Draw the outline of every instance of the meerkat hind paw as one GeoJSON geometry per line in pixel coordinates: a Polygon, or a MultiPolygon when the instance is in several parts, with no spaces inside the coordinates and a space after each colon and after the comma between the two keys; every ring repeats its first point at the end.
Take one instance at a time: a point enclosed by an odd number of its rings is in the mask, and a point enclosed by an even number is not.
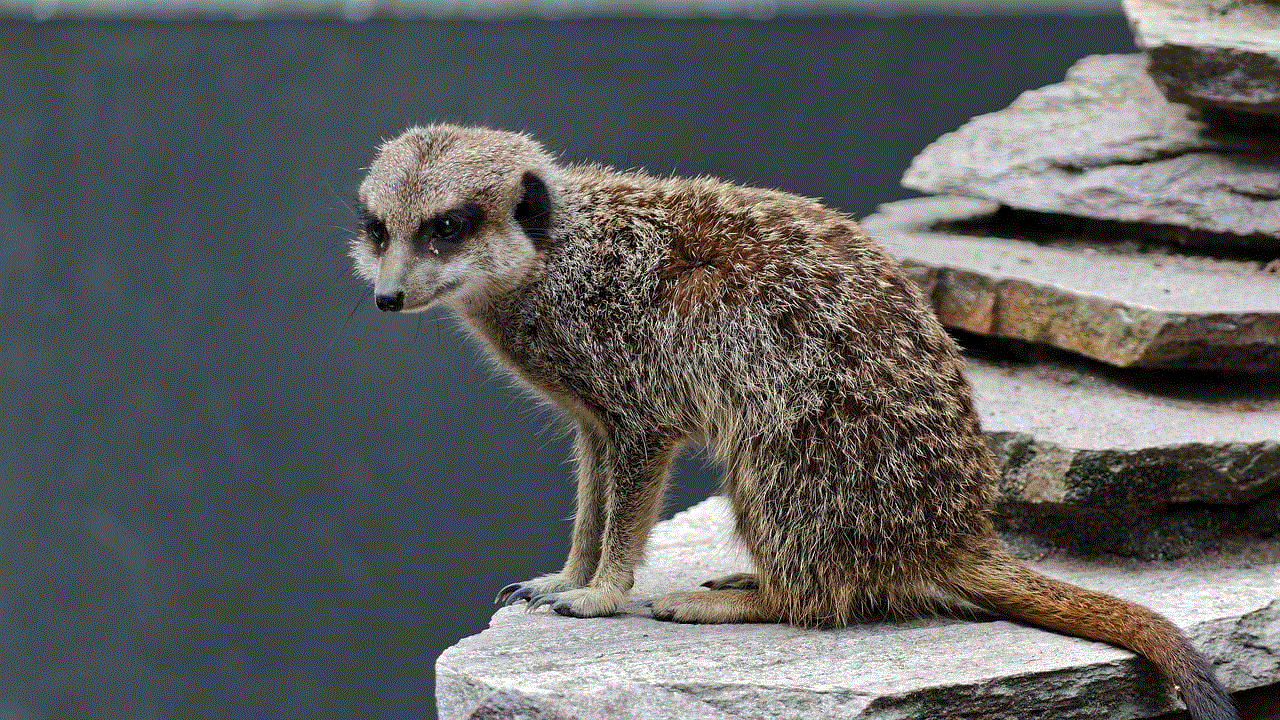
{"type": "Polygon", "coordinates": [[[737,589],[759,589],[759,583],[758,576],[754,573],[734,573],[729,575],[709,580],[701,584],[702,586],[714,590],[737,589]]]}
{"type": "Polygon", "coordinates": [[[759,591],[754,589],[727,589],[710,591],[676,592],[656,598],[651,605],[654,619],[686,623],[726,623],[781,622],[782,618],[777,614],[768,610],[759,591]]]}

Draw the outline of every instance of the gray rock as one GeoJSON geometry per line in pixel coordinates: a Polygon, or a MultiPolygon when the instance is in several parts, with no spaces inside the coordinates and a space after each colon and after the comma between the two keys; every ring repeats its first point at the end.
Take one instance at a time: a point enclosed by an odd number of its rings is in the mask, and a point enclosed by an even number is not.
{"type": "Polygon", "coordinates": [[[1188,117],[1188,107],[1168,103],[1144,70],[1145,60],[1141,55],[1087,57],[1071,68],[1064,82],[1024,93],[1005,110],[980,116],[929,145],[913,162],[902,180],[905,186],[932,194],[950,194],[993,200],[1015,208],[1126,222],[1176,226],[1220,235],[1223,243],[1272,251],[1280,250],[1280,133],[1225,132],[1188,117]]]}
{"type": "Polygon", "coordinates": [[[983,427],[1000,453],[1003,475],[1002,494],[1009,500],[1102,508],[1157,507],[1177,503],[1247,504],[1280,489],[1280,384],[1269,378],[1251,384],[1230,378],[1181,383],[1166,375],[1136,379],[1046,360],[1029,364],[970,359],[968,372],[983,427]]]}
{"type": "Polygon", "coordinates": [[[1240,539],[1280,535],[1280,384],[1271,378],[1176,376],[1161,372],[1138,375],[1045,360],[1032,364],[970,360],[969,371],[976,405],[1001,469],[998,523],[1028,554],[1059,547],[1086,554],[1111,553],[1147,558],[1171,558],[1202,553],[1240,539]]]}
{"type": "MultiPolygon", "coordinates": [[[[648,547],[652,565],[642,569],[624,615],[583,621],[517,608],[499,609],[486,632],[461,640],[437,661],[437,702],[441,720],[476,718],[687,720],[857,718],[1125,719],[1153,717],[1176,707],[1154,668],[1125,650],[1000,620],[982,622],[939,618],[865,624],[834,631],[808,631],[780,625],[679,625],[651,620],[640,602],[667,591],[693,589],[706,578],[750,568],[731,538],[732,522],[723,498],[713,498],[656,527],[648,547]]],[[[1169,616],[1218,665],[1220,677],[1232,691],[1280,681],[1280,549],[1274,543],[1246,547],[1231,555],[1155,565],[1082,563],[1059,560],[1036,563],[1043,572],[1145,604],[1169,616]]]]}
{"type": "Polygon", "coordinates": [[[1238,112],[1280,115],[1280,4],[1259,0],[1124,0],[1123,6],[1139,45],[1146,49],[1150,61],[1148,70],[1168,99],[1174,102],[1238,112]]]}
{"type": "Polygon", "coordinates": [[[996,207],[988,202],[941,196],[889,203],[862,225],[892,251],[932,301],[945,325],[972,333],[1046,344],[1119,366],[1187,368],[1274,372],[1280,370],[1280,276],[1259,262],[1213,260],[1208,258],[1129,251],[1121,245],[1041,237],[1041,242],[968,234],[940,228],[978,226],[995,215],[996,207]]]}

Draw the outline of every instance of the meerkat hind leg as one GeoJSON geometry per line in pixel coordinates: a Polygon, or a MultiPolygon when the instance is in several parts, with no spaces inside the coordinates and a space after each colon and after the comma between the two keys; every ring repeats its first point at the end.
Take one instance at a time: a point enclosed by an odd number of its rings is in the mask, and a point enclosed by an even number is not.
{"type": "Polygon", "coordinates": [[[783,621],[781,614],[770,609],[766,604],[759,589],[726,589],[710,591],[676,592],[656,598],[651,605],[654,619],[686,623],[766,623],[783,621]]]}
{"type": "Polygon", "coordinates": [[[759,577],[754,573],[734,573],[729,575],[709,580],[701,584],[702,586],[714,590],[739,589],[759,589],[759,577]]]}

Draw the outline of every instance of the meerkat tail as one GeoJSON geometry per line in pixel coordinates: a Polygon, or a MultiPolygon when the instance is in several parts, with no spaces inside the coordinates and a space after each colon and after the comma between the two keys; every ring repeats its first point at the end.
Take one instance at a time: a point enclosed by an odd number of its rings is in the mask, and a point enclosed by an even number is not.
{"type": "Polygon", "coordinates": [[[1169,620],[1148,608],[1102,593],[1085,589],[1043,575],[1020,563],[998,547],[987,547],[975,553],[975,561],[954,571],[945,589],[980,607],[1054,631],[1122,646],[1146,657],[1161,671],[1181,697],[1193,720],[1240,720],[1237,709],[1209,663],[1169,620]]]}

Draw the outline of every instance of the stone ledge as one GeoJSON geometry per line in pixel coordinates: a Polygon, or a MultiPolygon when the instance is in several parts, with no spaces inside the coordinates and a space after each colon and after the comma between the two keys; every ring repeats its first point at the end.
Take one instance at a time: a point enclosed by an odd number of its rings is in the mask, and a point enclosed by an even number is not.
{"type": "Polygon", "coordinates": [[[1036,364],[971,359],[968,370],[977,408],[1002,471],[998,518],[1001,528],[1017,537],[1019,547],[1032,554],[1060,547],[1084,554],[1112,553],[1145,558],[1168,558],[1203,553],[1243,539],[1280,536],[1280,386],[1272,378],[1207,377],[1203,374],[1137,373],[1044,357],[1036,364]]]}
{"type": "Polygon", "coordinates": [[[1123,384],[1113,375],[1059,362],[1043,362],[1037,365],[970,360],[968,370],[978,414],[1002,461],[1004,495],[1008,500],[1114,509],[1141,508],[1193,502],[1235,505],[1249,503],[1280,489],[1280,389],[1263,381],[1238,388],[1228,382],[1179,388],[1180,397],[1160,396],[1144,390],[1141,384],[1123,384]]]}
{"type": "Polygon", "coordinates": [[[1117,366],[1164,367],[1271,372],[1280,371],[1280,274],[1263,270],[1260,263],[1121,251],[1104,246],[1055,247],[1036,242],[935,230],[936,226],[988,217],[998,208],[990,202],[945,196],[888,203],[861,224],[899,259],[926,293],[945,325],[968,332],[1048,344],[1117,366]]]}
{"type": "Polygon", "coordinates": [[[1123,6],[1139,45],[1146,49],[1150,62],[1148,71],[1170,101],[1236,112],[1280,115],[1280,6],[1273,2],[1242,2],[1238,0],[1124,0],[1123,6]]]}
{"type": "Polygon", "coordinates": [[[1126,222],[1176,226],[1216,234],[1228,245],[1270,252],[1280,248],[1280,136],[1275,131],[1225,132],[1188,116],[1188,106],[1168,103],[1147,74],[1143,55],[1085,57],[1074,65],[1061,83],[1025,92],[1006,109],[977,117],[926,147],[913,161],[902,180],[904,186],[926,193],[979,197],[1020,209],[1126,222]]]}
{"type": "MultiPolygon", "coordinates": [[[[499,609],[486,632],[464,639],[441,655],[437,663],[437,701],[441,720],[476,718],[683,720],[854,718],[1126,719],[1152,717],[1176,708],[1154,668],[1125,650],[1000,620],[983,622],[943,619],[871,623],[833,631],[808,631],[780,625],[682,625],[653,621],[641,602],[668,591],[692,589],[707,578],[750,568],[731,539],[731,521],[724,499],[713,498],[656,527],[649,543],[650,565],[642,569],[624,614],[610,618],[579,620],[514,608],[499,609]]],[[[1151,565],[1118,562],[1102,564],[1054,560],[1035,564],[1046,573],[1143,603],[1169,616],[1218,666],[1221,679],[1232,691],[1275,683],[1280,675],[1280,550],[1273,542],[1244,548],[1233,554],[1151,565]]]]}

